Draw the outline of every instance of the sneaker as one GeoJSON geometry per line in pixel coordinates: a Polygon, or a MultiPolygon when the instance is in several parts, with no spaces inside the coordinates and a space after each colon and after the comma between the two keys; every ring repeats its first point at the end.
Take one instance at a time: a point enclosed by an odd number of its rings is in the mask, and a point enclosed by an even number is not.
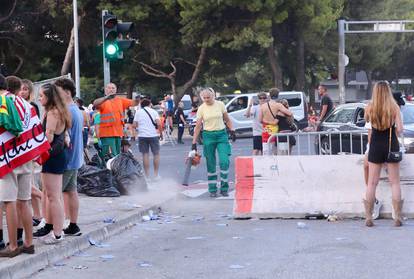
{"type": "Polygon", "coordinates": [[[44,244],[49,245],[57,244],[63,241],[64,237],[62,232],[62,234],[58,240],[56,237],[53,231],[50,232],[50,233],[45,236],[41,239],[44,244]]]}
{"type": "Polygon", "coordinates": [[[20,248],[16,248],[16,249],[12,251],[8,245],[6,248],[0,251],[0,257],[5,257],[12,258],[20,254],[21,252],[20,248]]]}
{"type": "Polygon", "coordinates": [[[70,220],[69,219],[65,219],[64,222],[63,227],[64,229],[68,228],[70,224],[70,220]]]}
{"type": "Polygon", "coordinates": [[[161,180],[161,176],[158,175],[156,176],[151,180],[155,182],[156,182],[161,180]]]}
{"type": "Polygon", "coordinates": [[[36,232],[45,226],[46,222],[44,218],[43,218],[39,221],[40,220],[33,219],[33,232],[36,232]],[[35,223],[36,221],[37,225],[35,225],[35,223]],[[38,222],[40,223],[37,223],[38,222]]]}
{"type": "Polygon", "coordinates": [[[211,192],[210,195],[210,197],[214,198],[217,197],[217,193],[215,192],[211,192]]]}
{"type": "MultiPolygon", "coordinates": [[[[382,203],[378,200],[376,198],[374,205],[372,215],[373,220],[378,219],[380,212],[381,206],[382,208],[382,203]]],[[[394,211],[392,211],[392,215],[394,215],[394,211]]]]}
{"type": "Polygon", "coordinates": [[[33,232],[33,237],[43,237],[47,235],[51,232],[51,230],[46,228],[47,227],[43,227],[41,228],[34,233],[33,232]]]}
{"type": "Polygon", "coordinates": [[[38,226],[41,222],[41,220],[33,218],[32,217],[32,221],[33,227],[34,227],[38,226]]]}
{"type": "Polygon", "coordinates": [[[224,197],[228,197],[229,196],[228,191],[220,191],[220,194],[224,197]]]}
{"type": "Polygon", "coordinates": [[[80,236],[82,234],[79,227],[77,225],[71,226],[69,225],[65,230],[64,228],[64,233],[65,235],[74,236],[80,236]]]}

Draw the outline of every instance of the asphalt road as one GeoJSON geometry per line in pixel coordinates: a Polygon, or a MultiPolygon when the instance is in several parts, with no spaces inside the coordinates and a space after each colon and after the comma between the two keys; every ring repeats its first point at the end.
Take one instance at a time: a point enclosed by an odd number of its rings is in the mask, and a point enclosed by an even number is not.
{"type": "Polygon", "coordinates": [[[340,279],[355,278],[412,278],[412,258],[414,225],[412,221],[400,228],[393,228],[391,220],[378,220],[374,228],[366,228],[361,220],[350,220],[331,223],[324,220],[235,220],[231,218],[232,200],[211,199],[206,195],[196,198],[190,198],[180,195],[177,199],[163,206],[164,212],[160,220],[139,223],[134,227],[123,233],[112,238],[99,247],[92,247],[84,252],[57,263],[30,277],[38,279],[67,278],[136,278],[145,279],[178,278],[182,279],[205,278],[235,279],[290,278],[340,279]]]}

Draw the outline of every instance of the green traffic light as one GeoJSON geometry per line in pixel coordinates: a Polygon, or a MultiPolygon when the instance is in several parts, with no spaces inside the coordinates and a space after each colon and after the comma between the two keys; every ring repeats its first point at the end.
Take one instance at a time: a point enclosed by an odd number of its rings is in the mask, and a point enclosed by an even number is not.
{"type": "Polygon", "coordinates": [[[112,43],[106,46],[106,50],[105,50],[107,55],[111,56],[115,55],[118,51],[119,49],[117,45],[112,43]]]}

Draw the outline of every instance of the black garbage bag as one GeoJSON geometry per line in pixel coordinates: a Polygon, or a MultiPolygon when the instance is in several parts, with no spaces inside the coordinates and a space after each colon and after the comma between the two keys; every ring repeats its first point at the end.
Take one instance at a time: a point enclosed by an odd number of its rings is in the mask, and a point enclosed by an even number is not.
{"type": "Polygon", "coordinates": [[[129,195],[134,193],[147,191],[147,184],[144,176],[144,172],[142,166],[139,161],[136,160],[131,152],[127,151],[121,153],[114,158],[110,164],[110,167],[117,184],[117,188],[121,194],[129,195]]]}
{"type": "Polygon", "coordinates": [[[106,169],[101,169],[95,166],[88,165],[84,165],[79,169],[78,176],[78,192],[83,193],[89,196],[98,197],[119,197],[120,193],[117,189],[114,184],[112,175],[110,170],[106,169]]]}

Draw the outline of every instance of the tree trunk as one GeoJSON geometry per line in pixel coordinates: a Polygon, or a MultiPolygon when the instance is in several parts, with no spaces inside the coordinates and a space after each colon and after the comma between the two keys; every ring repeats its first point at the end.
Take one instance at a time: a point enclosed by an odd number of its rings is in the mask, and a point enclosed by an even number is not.
{"type": "Polygon", "coordinates": [[[304,93],[305,87],[305,50],[303,34],[300,31],[297,38],[296,55],[296,80],[295,89],[298,91],[303,91],[304,93]]]}
{"type": "Polygon", "coordinates": [[[176,88],[175,85],[175,79],[174,81],[174,85],[173,83],[171,84],[173,93],[174,95],[174,102],[176,107],[181,100],[187,90],[193,86],[197,79],[201,71],[202,64],[203,64],[206,57],[206,47],[203,46],[200,51],[199,57],[193,72],[191,79],[185,83],[182,87],[176,88]]]}
{"type": "MultiPolygon", "coordinates": [[[[70,39],[65,56],[61,70],[61,75],[65,75],[69,73],[73,59],[74,53],[74,31],[72,27],[70,39]]],[[[82,17],[80,16],[78,16],[78,29],[80,26],[82,17]]]]}
{"type": "Polygon", "coordinates": [[[126,88],[127,98],[132,99],[132,96],[134,85],[132,81],[128,81],[126,84],[126,88]]]}
{"type": "Polygon", "coordinates": [[[273,43],[267,48],[267,52],[269,60],[269,61],[272,71],[272,77],[273,85],[279,89],[283,89],[283,85],[282,74],[281,68],[278,62],[278,52],[273,43]]]}

